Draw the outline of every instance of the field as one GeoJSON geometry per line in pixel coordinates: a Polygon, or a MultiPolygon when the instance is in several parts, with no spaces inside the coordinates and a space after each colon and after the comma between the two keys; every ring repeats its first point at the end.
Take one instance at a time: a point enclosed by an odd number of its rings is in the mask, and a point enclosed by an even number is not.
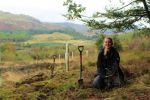
{"type": "Polygon", "coordinates": [[[77,40],[72,37],[72,36],[65,34],[57,32],[56,32],[52,34],[44,34],[34,35],[31,40],[25,42],[30,44],[37,43],[46,43],[55,44],[59,43],[61,45],[68,43],[70,43],[72,45],[86,45],[90,43],[90,44],[94,43],[94,41],[86,40],[77,40]]]}
{"type": "MultiPolygon", "coordinates": [[[[150,98],[150,50],[148,47],[147,41],[144,41],[146,37],[142,37],[144,42],[140,41],[138,43],[143,43],[142,45],[134,46],[133,41],[136,41],[136,39],[132,39],[132,34],[121,34],[117,36],[121,41],[122,47],[123,45],[123,50],[119,52],[121,57],[121,68],[125,74],[126,84],[121,87],[117,87],[110,90],[104,90],[102,91],[97,89],[93,89],[91,86],[94,76],[96,72],[96,64],[98,49],[95,45],[95,40],[73,40],[73,37],[66,35],[60,35],[60,33],[54,33],[56,34],[48,35],[50,34],[35,35],[29,40],[24,42],[22,49],[18,49],[18,51],[14,51],[18,56],[15,55],[10,59],[3,58],[1,62],[0,93],[0,99],[9,100],[149,100],[150,98]],[[79,56],[79,52],[77,46],[79,45],[84,45],[83,58],[83,68],[84,66],[83,75],[84,85],[80,88],[78,84],[79,76],[79,69],[80,63],[79,56]],[[69,43],[70,45],[69,49],[70,53],[69,71],[66,70],[65,65],[64,55],[65,49],[65,43],[69,43]],[[51,56],[55,54],[57,57],[54,64],[54,60],[51,56]],[[29,55],[30,54],[33,56],[29,57],[29,55]],[[60,53],[61,57],[58,56],[60,53]],[[13,60],[17,58],[17,60],[13,60]],[[145,47],[142,46],[145,45],[145,47]]],[[[13,48],[13,45],[9,43],[9,47],[13,48]]],[[[10,53],[11,52],[6,52],[7,54],[10,53]]]]}

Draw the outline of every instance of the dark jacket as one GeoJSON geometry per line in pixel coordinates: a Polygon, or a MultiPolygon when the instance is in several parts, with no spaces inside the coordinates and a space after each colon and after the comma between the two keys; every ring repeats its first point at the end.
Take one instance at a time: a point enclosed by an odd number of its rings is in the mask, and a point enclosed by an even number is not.
{"type": "Polygon", "coordinates": [[[115,86],[119,86],[123,84],[124,82],[124,76],[122,71],[119,66],[120,61],[120,57],[118,52],[117,51],[114,47],[111,47],[109,53],[108,51],[107,55],[104,55],[104,48],[101,48],[99,54],[98,53],[97,66],[97,75],[93,81],[92,85],[94,89],[95,88],[102,89],[114,87],[115,86]]]}
{"type": "Polygon", "coordinates": [[[119,66],[120,61],[120,57],[118,52],[117,51],[114,47],[111,47],[109,52],[108,52],[106,56],[104,56],[104,48],[101,48],[98,55],[97,64],[97,74],[100,74],[105,75],[106,73],[105,68],[111,68],[113,64],[118,64],[119,66]]]}

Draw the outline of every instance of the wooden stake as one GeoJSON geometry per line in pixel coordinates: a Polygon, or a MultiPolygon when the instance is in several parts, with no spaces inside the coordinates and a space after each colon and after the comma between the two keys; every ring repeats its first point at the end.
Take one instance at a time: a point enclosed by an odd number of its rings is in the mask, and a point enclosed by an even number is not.
{"type": "Polygon", "coordinates": [[[69,71],[69,45],[70,44],[66,43],[66,47],[65,58],[66,67],[66,71],[69,71]]]}

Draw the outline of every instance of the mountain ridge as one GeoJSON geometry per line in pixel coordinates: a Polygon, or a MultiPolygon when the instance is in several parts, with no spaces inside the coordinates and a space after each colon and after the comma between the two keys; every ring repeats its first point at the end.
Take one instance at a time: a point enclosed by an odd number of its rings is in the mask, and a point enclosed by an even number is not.
{"type": "Polygon", "coordinates": [[[0,11],[0,30],[21,30],[21,29],[25,30],[34,29],[32,30],[37,29],[41,29],[56,30],[61,30],[65,28],[71,28],[78,32],[87,32],[87,30],[88,30],[86,26],[78,24],[71,23],[67,22],[61,22],[55,23],[47,22],[43,22],[31,16],[22,14],[15,14],[8,12],[0,11]]]}
{"type": "Polygon", "coordinates": [[[21,29],[25,30],[34,29],[47,29],[52,30],[61,29],[65,28],[59,25],[54,25],[49,23],[48,25],[46,22],[42,22],[39,20],[33,17],[27,15],[19,14],[14,14],[7,12],[0,11],[0,30],[14,30],[21,29]]]}

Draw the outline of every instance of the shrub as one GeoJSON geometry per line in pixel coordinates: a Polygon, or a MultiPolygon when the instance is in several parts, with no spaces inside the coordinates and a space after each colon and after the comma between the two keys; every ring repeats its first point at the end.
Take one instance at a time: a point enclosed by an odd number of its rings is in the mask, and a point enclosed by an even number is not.
{"type": "Polygon", "coordinates": [[[105,35],[103,34],[99,34],[97,37],[96,43],[95,43],[98,48],[103,45],[103,41],[105,37],[105,35]]]}
{"type": "Polygon", "coordinates": [[[113,41],[114,45],[113,43],[114,47],[116,47],[117,50],[121,51],[122,50],[122,46],[120,41],[118,37],[118,35],[113,35],[112,37],[113,41]]]}
{"type": "Polygon", "coordinates": [[[150,29],[148,28],[143,28],[145,29],[140,29],[134,32],[133,34],[133,38],[140,37],[148,37],[146,38],[150,37],[150,29]]]}

